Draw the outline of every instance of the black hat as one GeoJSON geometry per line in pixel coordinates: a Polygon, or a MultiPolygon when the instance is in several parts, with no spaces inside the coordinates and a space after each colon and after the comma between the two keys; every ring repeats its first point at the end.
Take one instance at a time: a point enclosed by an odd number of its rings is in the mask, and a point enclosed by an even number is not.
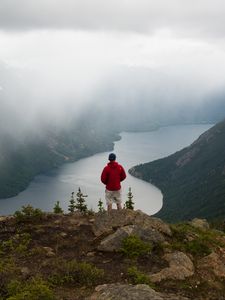
{"type": "Polygon", "coordinates": [[[116,155],[114,153],[110,153],[108,158],[110,162],[111,161],[115,161],[116,159],[116,155]]]}

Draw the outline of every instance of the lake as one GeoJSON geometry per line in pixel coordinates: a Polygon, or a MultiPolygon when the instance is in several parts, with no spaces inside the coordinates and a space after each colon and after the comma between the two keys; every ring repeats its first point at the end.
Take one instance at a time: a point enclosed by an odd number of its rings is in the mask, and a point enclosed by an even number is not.
{"type": "MultiPolygon", "coordinates": [[[[15,197],[0,200],[0,215],[7,215],[13,213],[24,205],[29,204],[36,208],[40,208],[45,211],[52,211],[56,201],[60,201],[61,207],[67,212],[70,198],[73,191],[76,193],[79,187],[83,193],[89,195],[86,199],[88,207],[97,211],[97,205],[100,198],[104,201],[104,186],[100,181],[100,176],[103,168],[107,162],[109,152],[103,152],[73,163],[68,163],[50,172],[49,174],[36,176],[27,189],[15,197]]],[[[155,160],[169,155],[189,145],[202,133],[211,127],[211,123],[202,125],[185,125],[161,127],[160,129],[150,132],[121,132],[121,140],[115,142],[114,151],[117,156],[117,161],[123,165],[126,171],[134,165],[155,160]]],[[[127,173],[127,179],[122,183],[123,195],[123,200],[126,201],[129,187],[131,187],[134,198],[135,205],[135,209],[139,209],[151,215],[159,211],[162,206],[163,198],[161,191],[149,183],[133,177],[127,173]]]]}

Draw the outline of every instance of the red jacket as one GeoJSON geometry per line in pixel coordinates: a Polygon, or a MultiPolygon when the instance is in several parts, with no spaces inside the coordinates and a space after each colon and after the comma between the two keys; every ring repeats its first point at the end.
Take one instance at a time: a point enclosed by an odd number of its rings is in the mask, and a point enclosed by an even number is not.
{"type": "Polygon", "coordinates": [[[122,189],[121,188],[120,182],[122,181],[126,178],[126,174],[124,169],[121,165],[114,161],[112,161],[107,164],[107,165],[103,170],[101,175],[101,179],[102,183],[106,185],[106,189],[110,191],[114,191],[122,189]]]}

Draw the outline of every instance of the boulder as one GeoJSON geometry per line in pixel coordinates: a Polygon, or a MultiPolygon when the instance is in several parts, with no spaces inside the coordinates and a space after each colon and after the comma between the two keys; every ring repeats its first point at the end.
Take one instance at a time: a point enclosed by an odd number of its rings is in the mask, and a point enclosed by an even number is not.
{"type": "Polygon", "coordinates": [[[135,211],[127,209],[120,210],[113,210],[109,212],[97,213],[95,220],[92,225],[92,230],[96,237],[103,235],[111,234],[116,229],[128,225],[136,225],[144,229],[148,229],[155,230],[165,235],[170,236],[172,235],[169,225],[165,223],[161,220],[157,218],[152,217],[146,214],[139,210],[135,211]]]}
{"type": "Polygon", "coordinates": [[[194,218],[189,224],[196,228],[203,230],[208,230],[210,228],[209,224],[206,219],[202,219],[194,218]]]}
{"type": "Polygon", "coordinates": [[[212,252],[211,254],[207,256],[202,258],[198,263],[198,268],[201,272],[201,273],[210,275],[210,273],[216,276],[221,278],[225,278],[225,249],[222,248],[218,248],[216,252],[212,252]]]}
{"type": "Polygon", "coordinates": [[[134,286],[126,284],[104,284],[106,285],[101,285],[96,287],[94,294],[90,295],[92,296],[87,299],[90,300],[107,300],[111,299],[116,300],[135,300],[139,299],[144,300],[189,300],[188,298],[177,295],[171,294],[158,293],[147,285],[141,284],[134,286]]]}
{"type": "Polygon", "coordinates": [[[165,241],[165,239],[162,234],[155,230],[151,228],[149,229],[144,229],[136,225],[128,225],[117,229],[115,233],[111,234],[101,241],[100,246],[99,244],[98,250],[103,251],[110,251],[108,252],[114,251],[118,251],[121,249],[123,240],[127,237],[131,235],[135,235],[139,237],[144,241],[147,242],[156,243],[165,241]]]}
{"type": "Polygon", "coordinates": [[[185,253],[181,252],[175,252],[173,253],[169,253],[165,254],[163,258],[169,263],[169,267],[162,269],[160,272],[150,275],[150,278],[152,282],[159,282],[163,280],[169,280],[167,279],[178,280],[183,280],[187,277],[193,276],[194,272],[194,266],[191,260],[185,253]]]}

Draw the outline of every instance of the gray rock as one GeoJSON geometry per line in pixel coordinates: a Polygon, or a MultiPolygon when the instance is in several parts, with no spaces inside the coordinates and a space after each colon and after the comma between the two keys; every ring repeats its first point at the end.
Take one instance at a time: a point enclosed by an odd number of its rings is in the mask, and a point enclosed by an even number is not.
{"type": "Polygon", "coordinates": [[[0,216],[0,222],[5,222],[9,220],[14,219],[14,216],[0,216]]]}
{"type": "Polygon", "coordinates": [[[204,275],[206,272],[209,277],[211,273],[212,274],[220,278],[225,278],[225,249],[221,248],[218,248],[216,252],[212,252],[211,254],[207,256],[202,258],[198,263],[198,268],[204,275]]]}
{"type": "Polygon", "coordinates": [[[93,295],[87,299],[90,300],[135,300],[139,299],[144,300],[189,300],[189,299],[178,295],[170,294],[159,293],[155,291],[147,285],[141,284],[134,286],[126,284],[104,284],[106,285],[101,285],[96,287],[94,294],[91,294],[93,295]]]}
{"type": "Polygon", "coordinates": [[[52,257],[56,255],[54,251],[51,247],[43,247],[43,249],[45,252],[47,257],[52,257]]]}
{"type": "Polygon", "coordinates": [[[30,271],[28,268],[29,267],[22,267],[20,271],[21,271],[21,274],[24,279],[28,278],[29,277],[31,272],[30,271]]]}
{"type": "Polygon", "coordinates": [[[98,250],[103,251],[109,252],[114,251],[119,251],[122,245],[122,243],[123,239],[130,235],[132,231],[131,227],[135,225],[129,225],[131,226],[126,226],[118,229],[115,233],[111,234],[101,241],[100,245],[98,246],[98,250]]]}
{"type": "Polygon", "coordinates": [[[152,282],[159,282],[166,279],[179,280],[183,280],[187,277],[193,276],[194,272],[194,266],[191,260],[185,253],[181,252],[175,252],[173,253],[169,253],[165,254],[163,258],[168,261],[169,265],[169,267],[162,269],[160,272],[150,275],[150,278],[152,282]]]}
{"type": "Polygon", "coordinates": [[[121,210],[112,210],[110,213],[106,212],[100,213],[96,215],[95,221],[92,226],[92,229],[96,237],[107,234],[112,233],[116,229],[128,225],[136,225],[144,229],[149,229],[157,231],[164,235],[171,236],[172,234],[169,226],[161,220],[157,218],[152,217],[144,213],[140,210],[136,211],[125,209],[121,210]]]}
{"type": "Polygon", "coordinates": [[[136,235],[140,237],[143,241],[153,243],[162,242],[166,241],[162,234],[155,230],[150,228],[151,229],[144,229],[136,225],[129,225],[120,228],[116,230],[116,232],[108,236],[104,239],[101,242],[98,248],[98,250],[111,252],[112,251],[118,251],[121,249],[123,240],[127,237],[131,235],[136,235]]]}
{"type": "Polygon", "coordinates": [[[206,219],[202,219],[194,218],[189,224],[196,228],[198,228],[202,230],[206,230],[209,229],[210,225],[209,227],[209,224],[206,219]]]}

